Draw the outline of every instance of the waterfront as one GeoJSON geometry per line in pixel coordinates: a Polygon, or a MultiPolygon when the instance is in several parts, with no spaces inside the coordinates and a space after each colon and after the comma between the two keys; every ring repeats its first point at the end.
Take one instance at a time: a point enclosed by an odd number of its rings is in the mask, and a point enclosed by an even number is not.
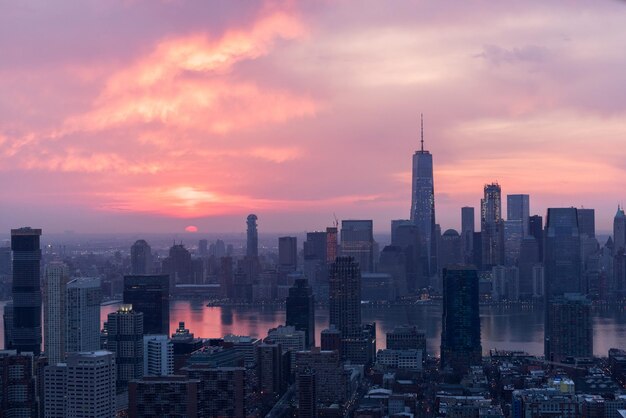
{"type": "MultiPolygon", "coordinates": [[[[222,336],[229,333],[259,337],[264,337],[268,329],[284,323],[285,317],[284,308],[271,306],[261,307],[206,307],[204,301],[173,300],[171,306],[171,331],[175,329],[180,321],[184,321],[187,327],[197,336],[206,338],[222,336]]],[[[487,353],[489,349],[522,350],[534,355],[543,355],[543,311],[540,307],[512,305],[513,306],[481,306],[481,328],[483,352],[487,353]]],[[[426,331],[429,354],[439,354],[441,324],[441,309],[439,305],[425,304],[418,305],[379,307],[363,305],[363,321],[368,322],[375,321],[377,330],[377,348],[385,348],[385,336],[395,325],[406,324],[413,324],[426,331]]],[[[611,308],[595,308],[593,312],[594,334],[594,353],[598,356],[606,356],[609,348],[626,348],[626,313],[623,308],[609,307],[611,308]]],[[[328,326],[328,311],[324,308],[316,308],[316,323],[317,341],[319,345],[319,332],[328,326]]],[[[101,306],[101,319],[103,323],[108,313],[113,312],[119,307],[119,303],[101,306]]],[[[3,345],[3,327],[0,327],[0,341],[3,345]]],[[[0,312],[6,303],[0,301],[0,312]]]]}

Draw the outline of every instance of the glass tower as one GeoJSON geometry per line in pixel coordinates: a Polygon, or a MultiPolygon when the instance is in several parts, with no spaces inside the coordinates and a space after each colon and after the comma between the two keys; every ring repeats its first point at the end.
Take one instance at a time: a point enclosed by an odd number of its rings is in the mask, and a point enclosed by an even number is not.
{"type": "Polygon", "coordinates": [[[425,270],[430,275],[434,274],[437,270],[436,260],[435,217],[434,183],[433,172],[433,163],[432,154],[428,151],[424,150],[423,129],[423,119],[422,121],[421,149],[415,152],[413,156],[412,171],[412,198],[410,218],[413,223],[418,227],[421,243],[420,253],[421,253],[425,270]]]}
{"type": "Polygon", "coordinates": [[[21,352],[32,352],[38,356],[41,352],[42,333],[41,314],[42,304],[40,280],[40,264],[41,256],[40,243],[41,229],[33,229],[29,227],[11,230],[11,247],[13,254],[13,282],[12,286],[13,302],[13,328],[11,332],[11,348],[21,352]]]}

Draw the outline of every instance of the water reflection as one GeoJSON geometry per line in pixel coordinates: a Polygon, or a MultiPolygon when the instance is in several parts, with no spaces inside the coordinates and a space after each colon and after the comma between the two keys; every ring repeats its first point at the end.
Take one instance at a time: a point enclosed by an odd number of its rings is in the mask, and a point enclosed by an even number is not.
{"type": "MultiPolygon", "coordinates": [[[[170,329],[174,330],[180,321],[184,321],[187,328],[200,337],[220,337],[229,333],[245,335],[261,338],[266,336],[268,329],[285,323],[285,310],[268,307],[206,307],[203,301],[186,301],[178,300],[171,303],[170,329]]],[[[483,352],[493,348],[515,350],[523,350],[535,355],[543,355],[543,330],[544,316],[543,309],[538,307],[500,306],[482,306],[481,311],[481,329],[483,352]]],[[[416,305],[412,306],[396,306],[385,308],[364,306],[362,312],[363,322],[377,322],[377,348],[385,348],[385,334],[392,330],[396,325],[411,324],[425,330],[427,337],[427,348],[431,354],[439,354],[441,326],[441,307],[436,305],[416,305]]],[[[626,340],[626,316],[623,308],[602,308],[594,310],[594,354],[605,357],[610,347],[624,348],[626,340]]],[[[319,333],[328,326],[328,311],[324,309],[316,309],[316,342],[320,341],[319,333]]],[[[101,308],[101,321],[105,321],[108,313],[116,311],[120,305],[106,305],[101,308]]],[[[0,344],[3,344],[3,327],[0,325],[0,344]]],[[[3,307],[6,302],[0,302],[0,313],[3,307]]]]}

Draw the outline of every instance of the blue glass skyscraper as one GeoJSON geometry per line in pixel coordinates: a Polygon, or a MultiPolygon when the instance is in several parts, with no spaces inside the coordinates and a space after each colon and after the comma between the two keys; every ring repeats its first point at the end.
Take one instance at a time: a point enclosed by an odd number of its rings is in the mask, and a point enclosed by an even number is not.
{"type": "Polygon", "coordinates": [[[424,150],[423,127],[423,118],[421,128],[421,146],[420,150],[416,151],[413,156],[412,173],[412,200],[410,218],[413,223],[418,227],[421,243],[420,253],[422,257],[424,269],[430,276],[437,271],[436,255],[435,210],[433,168],[433,161],[431,152],[424,150]]]}

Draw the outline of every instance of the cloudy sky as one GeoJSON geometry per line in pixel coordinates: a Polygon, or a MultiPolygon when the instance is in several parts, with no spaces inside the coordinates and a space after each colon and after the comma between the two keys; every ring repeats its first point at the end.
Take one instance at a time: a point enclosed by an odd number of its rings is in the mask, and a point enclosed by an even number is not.
{"type": "Polygon", "coordinates": [[[30,224],[48,231],[111,232],[174,232],[193,224],[202,232],[243,231],[247,213],[257,213],[261,231],[287,232],[320,229],[332,224],[333,218],[372,218],[378,231],[387,231],[390,220],[409,216],[411,155],[419,145],[419,114],[424,112],[426,148],[434,154],[437,219],[444,229],[460,227],[460,206],[478,206],[484,184],[498,180],[504,193],[531,193],[531,212],[542,214],[551,206],[595,207],[598,230],[609,230],[617,204],[626,202],[626,3],[619,1],[474,1],[333,1],[134,0],[0,1],[0,229],[30,224]]]}

